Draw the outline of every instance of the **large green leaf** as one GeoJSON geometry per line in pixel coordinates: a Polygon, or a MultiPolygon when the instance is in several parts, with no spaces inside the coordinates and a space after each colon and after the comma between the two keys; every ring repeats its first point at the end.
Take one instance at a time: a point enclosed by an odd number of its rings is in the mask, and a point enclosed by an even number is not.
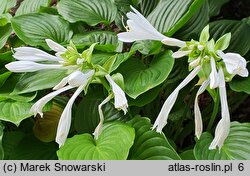
{"type": "Polygon", "coordinates": [[[244,55],[249,51],[250,47],[249,42],[250,44],[250,37],[249,33],[250,29],[250,26],[248,25],[246,20],[239,21],[235,20],[220,20],[218,21],[217,21],[210,23],[210,31],[211,37],[215,39],[216,40],[220,38],[223,35],[229,32],[231,32],[231,39],[230,44],[226,51],[240,53],[238,54],[244,55]]]}
{"type": "Polygon", "coordinates": [[[4,135],[3,129],[4,131],[4,126],[1,122],[0,120],[0,160],[3,160],[4,158],[4,151],[2,143],[3,133],[4,135]]]}
{"type": "Polygon", "coordinates": [[[250,94],[250,77],[246,77],[248,78],[244,78],[234,79],[229,84],[231,89],[237,92],[241,92],[242,91],[248,94],[250,94]]]}
{"type": "Polygon", "coordinates": [[[48,4],[48,0],[24,0],[21,4],[17,10],[15,14],[15,16],[17,16],[33,12],[38,12],[38,11],[41,5],[42,6],[47,6],[48,4]]]}
{"type": "Polygon", "coordinates": [[[14,30],[18,37],[24,41],[26,43],[33,46],[42,46],[45,48],[49,48],[46,44],[45,39],[51,39],[58,43],[59,43],[63,44],[68,43],[72,36],[73,32],[70,30],[69,23],[60,17],[61,16],[47,14],[45,13],[31,13],[23,15],[22,15],[15,17],[11,19],[12,26],[14,30]]]}
{"type": "Polygon", "coordinates": [[[125,92],[131,97],[135,99],[137,97],[143,93],[157,86],[163,82],[167,77],[171,71],[173,67],[174,64],[174,60],[171,55],[172,55],[172,51],[166,51],[165,53],[154,58],[152,62],[151,62],[149,66],[147,66],[140,61],[139,59],[135,58],[131,58],[122,64],[119,69],[119,72],[123,75],[125,84],[125,92]]]}
{"type": "Polygon", "coordinates": [[[170,36],[172,35],[186,23],[194,14],[200,7],[204,1],[205,0],[184,0],[186,1],[180,0],[161,0],[153,11],[149,14],[148,19],[155,28],[162,33],[168,33],[166,34],[170,36]]]}
{"type": "Polygon", "coordinates": [[[66,76],[66,71],[64,70],[41,70],[43,71],[39,71],[30,73],[26,73],[21,77],[17,83],[15,88],[13,92],[15,94],[19,94],[33,92],[39,90],[41,90],[54,87],[57,84],[66,76]]]}
{"type": "MultiPolygon", "coordinates": [[[[17,144],[18,147],[13,148],[12,152],[9,157],[10,160],[55,160],[57,159],[56,152],[58,148],[57,144],[54,142],[48,143],[44,143],[39,140],[32,135],[28,135],[24,137],[23,137],[21,141],[17,144]]],[[[8,140],[7,137],[6,140],[8,140]]]]}
{"type": "Polygon", "coordinates": [[[33,104],[34,103],[24,102],[19,102],[10,100],[0,101],[0,120],[8,121],[13,123],[17,125],[18,126],[22,120],[23,120],[33,115],[30,113],[30,109],[33,104]]]}
{"type": "Polygon", "coordinates": [[[170,144],[164,135],[156,132],[151,129],[151,124],[150,119],[143,117],[136,117],[127,123],[131,124],[135,129],[135,133],[136,133],[134,145],[132,147],[129,154],[129,159],[138,160],[168,160],[172,159],[175,160],[179,160],[180,158],[176,152],[170,144]]]}
{"type": "Polygon", "coordinates": [[[4,46],[8,39],[12,31],[11,25],[9,24],[4,25],[6,26],[0,26],[0,49],[4,46]]]}
{"type": "Polygon", "coordinates": [[[76,34],[73,38],[72,40],[77,47],[79,47],[83,48],[83,47],[92,45],[93,43],[97,43],[97,45],[95,45],[95,49],[103,51],[111,52],[120,51],[122,50],[122,43],[117,41],[119,40],[118,39],[116,33],[108,31],[94,31],[90,32],[82,34],[76,34]]]}
{"type": "Polygon", "coordinates": [[[249,160],[250,158],[250,143],[249,139],[250,133],[250,123],[246,123],[232,122],[231,124],[229,136],[226,139],[222,148],[221,149],[220,153],[218,149],[213,150],[209,150],[208,148],[213,138],[211,134],[207,133],[207,132],[202,134],[201,138],[197,142],[194,149],[194,154],[197,160],[226,160],[230,159],[245,160],[243,159],[249,160]]]}
{"type": "Polygon", "coordinates": [[[92,135],[88,134],[75,135],[74,137],[67,139],[67,140],[63,147],[60,148],[57,153],[59,159],[64,160],[124,160],[128,157],[129,150],[133,144],[135,135],[134,129],[131,127],[125,124],[117,122],[110,123],[106,123],[103,128],[102,132],[97,140],[93,139],[92,135]]]}
{"type": "MultiPolygon", "coordinates": [[[[98,105],[106,98],[103,94],[103,92],[102,87],[91,87],[88,91],[88,93],[82,100],[79,104],[77,108],[75,117],[74,122],[74,126],[78,133],[93,133],[95,129],[99,122],[99,120],[98,105]]],[[[107,103],[102,107],[103,115],[104,113],[105,122],[108,122],[116,120],[123,120],[127,118],[124,114],[124,113],[115,109],[113,104],[111,103],[107,103]]]]}
{"type": "Polygon", "coordinates": [[[72,23],[79,21],[81,21],[85,22],[90,25],[93,26],[99,23],[109,24],[113,21],[114,21],[117,14],[117,8],[112,0],[90,0],[92,1],[86,0],[61,0],[57,5],[59,13],[67,20],[72,23]]]}

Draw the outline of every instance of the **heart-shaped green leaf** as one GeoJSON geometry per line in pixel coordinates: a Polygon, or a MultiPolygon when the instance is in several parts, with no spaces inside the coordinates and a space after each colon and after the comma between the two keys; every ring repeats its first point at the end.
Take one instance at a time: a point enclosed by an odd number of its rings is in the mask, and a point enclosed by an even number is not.
{"type": "Polygon", "coordinates": [[[172,51],[166,51],[165,53],[154,58],[152,62],[151,62],[149,66],[147,66],[140,61],[139,59],[133,58],[130,59],[123,63],[120,67],[118,71],[119,72],[123,75],[125,84],[125,92],[131,97],[135,99],[137,97],[143,93],[157,86],[163,82],[168,76],[172,69],[174,64],[174,60],[171,55],[172,55],[172,51]]]}
{"type": "Polygon", "coordinates": [[[226,139],[222,148],[221,149],[220,153],[218,149],[213,150],[209,150],[208,148],[213,139],[212,135],[209,133],[203,133],[201,137],[197,142],[194,149],[194,154],[196,159],[201,160],[226,160],[230,159],[230,160],[234,159],[241,160],[249,160],[250,158],[250,143],[249,139],[250,133],[250,123],[246,123],[232,122],[231,124],[229,136],[226,139]]]}
{"type": "Polygon", "coordinates": [[[18,126],[22,120],[23,120],[33,115],[29,112],[31,107],[34,104],[32,103],[22,102],[7,100],[5,101],[1,101],[0,104],[0,120],[8,121],[13,123],[17,125],[18,126]]]}
{"type": "Polygon", "coordinates": [[[156,132],[151,129],[151,124],[150,119],[143,117],[136,117],[127,123],[131,124],[135,129],[136,135],[134,144],[131,149],[129,155],[128,159],[141,160],[168,160],[172,159],[175,160],[179,160],[180,158],[176,152],[170,144],[164,135],[156,132]]]}
{"type": "Polygon", "coordinates": [[[23,15],[22,15],[15,17],[11,19],[12,26],[14,30],[18,37],[24,41],[27,44],[34,46],[43,46],[43,47],[48,49],[48,47],[45,41],[45,39],[51,39],[57,42],[58,43],[64,44],[68,43],[72,36],[73,32],[70,30],[69,23],[57,15],[52,15],[44,13],[31,13],[23,15]]]}
{"type": "Polygon", "coordinates": [[[127,158],[130,148],[133,144],[135,135],[133,128],[125,124],[117,122],[113,122],[111,123],[106,123],[103,128],[102,132],[97,140],[93,139],[92,135],[88,134],[75,135],[71,138],[67,139],[65,144],[57,152],[58,158],[62,160],[124,160],[127,158]]]}
{"type": "Polygon", "coordinates": [[[72,23],[79,21],[83,21],[92,26],[102,22],[102,23],[109,24],[115,19],[117,12],[117,8],[114,3],[110,0],[90,0],[92,1],[86,0],[61,0],[57,5],[59,13],[67,20],[72,23]]]}

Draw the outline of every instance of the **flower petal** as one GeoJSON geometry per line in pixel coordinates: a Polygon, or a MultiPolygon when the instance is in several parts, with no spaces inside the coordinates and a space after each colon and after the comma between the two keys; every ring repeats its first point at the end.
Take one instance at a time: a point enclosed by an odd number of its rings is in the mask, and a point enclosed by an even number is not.
{"type": "Polygon", "coordinates": [[[50,39],[45,39],[45,40],[47,44],[53,51],[63,53],[66,51],[66,48],[65,48],[61,45],[57,43],[50,39]]]}
{"type": "Polygon", "coordinates": [[[186,42],[173,38],[167,37],[165,37],[161,42],[166,45],[171,46],[176,46],[181,47],[181,48],[186,46],[186,42]]]}
{"type": "Polygon", "coordinates": [[[74,87],[69,86],[65,86],[67,87],[64,87],[58,90],[52,92],[45,96],[39,100],[31,107],[30,112],[34,114],[35,117],[38,114],[40,114],[41,118],[43,115],[42,110],[46,103],[47,103],[51,100],[56,96],[63,92],[64,92],[74,87]]]}
{"type": "Polygon", "coordinates": [[[64,59],[57,57],[56,57],[45,52],[39,49],[31,47],[19,47],[14,49],[15,53],[14,52],[13,57],[17,59],[17,60],[24,61],[32,61],[36,62],[43,61],[61,61],[64,59]]]}
{"type": "Polygon", "coordinates": [[[240,55],[236,53],[226,53],[226,54],[219,50],[218,49],[217,53],[223,60],[224,64],[225,62],[226,69],[229,74],[237,74],[241,76],[246,77],[248,76],[248,71],[246,71],[246,67],[247,63],[245,59],[240,55]]]}
{"type": "Polygon", "coordinates": [[[230,131],[230,117],[227,100],[226,89],[224,77],[224,74],[222,68],[220,68],[219,71],[219,75],[220,81],[219,90],[221,105],[221,115],[222,117],[217,126],[215,130],[215,136],[212,142],[209,147],[210,151],[211,149],[215,149],[218,145],[220,151],[220,149],[221,149],[224,143],[224,142],[228,135],[230,131]]]}
{"type": "Polygon", "coordinates": [[[211,72],[209,77],[210,79],[210,88],[213,89],[219,86],[219,79],[218,74],[216,69],[216,65],[215,61],[213,57],[211,57],[210,60],[211,72]]]}
{"type": "Polygon", "coordinates": [[[30,61],[16,61],[5,65],[6,68],[12,72],[31,72],[47,69],[59,69],[63,68],[62,65],[50,64],[41,64],[30,61]]]}
{"type": "Polygon", "coordinates": [[[168,116],[177,98],[179,91],[184,87],[198,74],[202,67],[198,66],[180,83],[179,85],[170,95],[166,100],[164,103],[162,108],[153,126],[153,129],[157,128],[156,129],[157,132],[161,132],[164,127],[167,123],[168,116]]]}
{"type": "Polygon", "coordinates": [[[202,133],[203,127],[201,114],[200,109],[198,103],[198,99],[199,95],[203,93],[206,89],[209,84],[210,80],[209,79],[205,81],[204,81],[200,87],[196,95],[195,99],[194,108],[195,124],[195,134],[198,139],[199,139],[202,133]]]}
{"type": "Polygon", "coordinates": [[[78,87],[74,94],[73,95],[68,102],[66,106],[63,111],[58,124],[56,137],[56,141],[59,145],[59,148],[64,145],[64,144],[66,140],[70,129],[71,123],[71,116],[72,106],[75,100],[78,96],[83,90],[85,86],[86,85],[81,85],[83,86],[78,87]]]}

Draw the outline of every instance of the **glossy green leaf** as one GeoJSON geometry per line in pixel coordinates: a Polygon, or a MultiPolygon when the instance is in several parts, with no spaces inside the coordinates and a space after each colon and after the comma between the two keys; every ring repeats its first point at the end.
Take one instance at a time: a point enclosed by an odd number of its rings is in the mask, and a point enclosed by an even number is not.
{"type": "Polygon", "coordinates": [[[57,5],[59,13],[67,20],[72,23],[79,21],[83,21],[92,26],[96,25],[99,23],[109,24],[113,21],[115,20],[117,13],[117,9],[113,1],[111,0],[90,0],[92,1],[86,0],[61,0],[57,5]]]}
{"type": "Polygon", "coordinates": [[[0,26],[0,49],[5,45],[12,31],[11,25],[9,24],[4,25],[6,26],[0,26]]]}
{"type": "Polygon", "coordinates": [[[117,34],[113,32],[107,31],[94,31],[90,32],[82,34],[75,34],[72,40],[77,47],[82,48],[86,46],[89,46],[94,43],[98,43],[97,44],[95,47],[95,49],[103,51],[112,52],[118,51],[119,53],[122,49],[122,43],[118,41],[117,34]]]}
{"type": "Polygon", "coordinates": [[[63,78],[67,75],[65,70],[41,70],[43,71],[39,71],[30,73],[25,73],[20,79],[17,83],[15,88],[13,92],[15,94],[20,94],[32,92],[39,90],[41,90],[51,88],[58,84],[63,78]]]}
{"type": "Polygon", "coordinates": [[[38,12],[38,11],[41,5],[42,6],[47,6],[48,4],[48,0],[23,0],[25,1],[21,2],[21,4],[17,10],[15,14],[15,16],[17,16],[33,12],[38,12]]]}
{"type": "Polygon", "coordinates": [[[10,155],[9,159],[12,160],[55,160],[57,159],[56,152],[58,148],[57,144],[54,142],[48,143],[44,143],[39,140],[32,135],[28,135],[24,137],[23,137],[21,141],[16,145],[19,147],[15,147],[10,155]]]}
{"type": "Polygon", "coordinates": [[[167,35],[171,36],[187,22],[201,6],[204,1],[205,0],[185,0],[187,1],[179,0],[163,0],[158,3],[158,4],[155,9],[151,12],[147,18],[156,29],[162,33],[167,33],[167,35]]]}
{"type": "Polygon", "coordinates": [[[246,77],[248,78],[243,78],[233,79],[229,84],[231,89],[237,92],[242,92],[242,91],[248,94],[250,94],[250,77],[246,77]]]}
{"type": "Polygon", "coordinates": [[[22,15],[15,17],[11,19],[12,25],[13,28],[18,37],[22,40],[27,44],[34,46],[43,46],[44,48],[48,48],[47,43],[46,45],[45,39],[51,39],[58,43],[64,44],[68,43],[72,36],[73,32],[70,30],[69,23],[60,17],[61,16],[47,14],[45,13],[31,13],[23,15],[22,15]]]}
{"type": "Polygon", "coordinates": [[[148,66],[142,63],[139,59],[135,58],[131,58],[125,62],[121,65],[118,71],[123,75],[125,83],[125,92],[131,97],[135,99],[137,97],[143,93],[157,86],[163,82],[168,76],[172,69],[174,64],[174,60],[171,55],[172,55],[172,51],[166,51],[165,53],[154,58],[152,62],[148,66]]]}
{"type": "Polygon", "coordinates": [[[13,101],[9,100],[5,100],[7,101],[1,101],[0,104],[0,120],[11,122],[18,126],[22,120],[23,120],[33,115],[30,113],[30,109],[33,104],[34,103],[22,102],[13,101]]]}
{"type": "MultiPolygon", "coordinates": [[[[76,110],[76,113],[74,121],[74,126],[78,133],[93,133],[95,129],[99,122],[99,119],[98,106],[105,98],[105,97],[102,92],[103,92],[102,88],[98,87],[91,87],[91,89],[89,89],[88,93],[82,100],[79,104],[76,110]]],[[[105,122],[108,122],[116,120],[123,120],[127,119],[127,115],[126,117],[123,112],[117,110],[112,103],[107,103],[102,107],[103,115],[104,113],[105,122]]]]}
{"type": "Polygon", "coordinates": [[[207,133],[207,132],[202,134],[201,138],[197,142],[194,149],[194,154],[196,159],[201,160],[249,160],[250,158],[250,143],[249,139],[250,133],[250,123],[246,123],[232,122],[231,124],[230,131],[229,135],[225,141],[223,147],[222,146],[220,153],[218,149],[213,150],[209,150],[208,148],[213,138],[211,134],[207,133]]]}
{"type": "Polygon", "coordinates": [[[175,160],[179,160],[180,158],[176,152],[169,143],[165,136],[162,134],[156,132],[151,129],[151,124],[150,119],[143,117],[136,117],[127,123],[131,124],[135,129],[135,133],[136,135],[134,144],[130,150],[129,156],[128,159],[135,160],[171,160],[171,159],[175,160]]]}
{"type": "Polygon", "coordinates": [[[97,140],[93,139],[92,135],[86,133],[80,135],[76,135],[71,138],[67,139],[65,144],[57,152],[58,158],[62,160],[124,160],[128,157],[129,150],[133,144],[135,135],[134,129],[131,127],[125,124],[117,122],[108,123],[104,124],[103,130],[98,139],[97,140]]]}
{"type": "Polygon", "coordinates": [[[250,26],[244,20],[240,21],[234,20],[221,20],[217,21],[210,23],[210,31],[211,37],[215,39],[216,40],[220,38],[223,35],[227,33],[231,32],[231,39],[230,44],[226,51],[227,52],[235,52],[240,54],[243,56],[249,51],[250,47],[249,42],[250,44],[250,34],[249,36],[250,26]]]}
{"type": "Polygon", "coordinates": [[[4,158],[4,151],[2,143],[2,140],[4,132],[3,129],[4,131],[4,126],[1,122],[0,120],[0,160],[3,160],[4,158]]]}

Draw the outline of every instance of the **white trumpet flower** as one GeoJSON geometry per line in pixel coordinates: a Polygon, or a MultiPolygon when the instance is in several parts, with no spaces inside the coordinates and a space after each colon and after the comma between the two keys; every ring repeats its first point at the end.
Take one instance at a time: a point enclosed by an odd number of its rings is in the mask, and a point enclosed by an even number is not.
{"type": "Polygon", "coordinates": [[[63,92],[64,92],[70,89],[78,87],[76,91],[70,99],[65,108],[63,112],[59,121],[56,138],[56,141],[59,145],[60,148],[64,143],[67,137],[69,130],[71,122],[71,112],[72,106],[76,98],[84,89],[91,79],[94,74],[94,70],[91,70],[83,74],[81,71],[76,71],[72,73],[64,79],[57,85],[53,88],[57,90],[47,95],[39,100],[31,107],[30,112],[34,114],[35,117],[38,113],[42,117],[43,115],[42,110],[46,103],[47,103],[56,96],[63,92]],[[67,86],[65,85],[68,84],[67,86]]]}
{"type": "Polygon", "coordinates": [[[224,143],[224,142],[228,135],[230,130],[230,117],[227,100],[226,89],[224,75],[223,70],[221,67],[219,70],[219,79],[220,81],[219,86],[219,90],[221,105],[221,115],[222,117],[217,126],[215,130],[215,136],[212,142],[209,147],[210,151],[212,149],[216,149],[217,145],[219,147],[219,151],[221,149],[224,143]]]}
{"type": "Polygon", "coordinates": [[[127,101],[124,91],[114,82],[111,76],[107,74],[106,76],[105,76],[107,80],[111,86],[114,96],[114,100],[115,108],[120,109],[122,109],[125,115],[127,112],[128,105],[127,101]]]}
{"type": "Polygon", "coordinates": [[[217,53],[223,60],[224,64],[225,62],[226,69],[229,74],[238,74],[239,76],[246,77],[250,74],[249,73],[246,67],[246,60],[240,55],[236,53],[226,53],[226,54],[219,50],[218,49],[217,53]]]}
{"type": "Polygon", "coordinates": [[[198,74],[201,69],[200,65],[199,67],[198,65],[179,85],[170,95],[166,100],[164,103],[162,108],[153,126],[153,129],[157,128],[156,129],[157,132],[162,132],[162,130],[167,123],[167,120],[170,112],[176,100],[180,90],[184,87],[198,74]]]}
{"type": "Polygon", "coordinates": [[[176,46],[183,47],[186,45],[185,42],[181,41],[180,40],[168,37],[165,36],[156,30],[150,23],[141,13],[131,6],[132,12],[127,13],[128,20],[127,21],[128,28],[129,28],[127,32],[123,32],[118,34],[118,38],[120,41],[127,42],[132,42],[140,40],[156,40],[160,41],[165,44],[171,46],[176,46]]]}
{"type": "Polygon", "coordinates": [[[203,129],[202,119],[200,109],[198,103],[198,99],[199,95],[201,95],[206,89],[210,82],[209,78],[208,80],[204,81],[197,92],[195,99],[194,108],[195,125],[195,134],[198,139],[199,139],[202,133],[203,129]]]}
{"type": "Polygon", "coordinates": [[[45,39],[49,47],[53,50],[57,52],[56,55],[58,56],[54,56],[47,53],[39,49],[31,47],[22,47],[16,48],[14,49],[15,53],[14,52],[13,56],[17,61],[12,62],[5,65],[6,68],[12,72],[32,72],[41,70],[52,69],[64,69],[75,68],[78,66],[65,66],[63,65],[64,59],[60,57],[60,54],[64,53],[66,50],[64,47],[57,43],[49,39],[45,39]],[[36,63],[42,61],[47,61],[52,63],[41,64],[43,63],[36,63]]]}

